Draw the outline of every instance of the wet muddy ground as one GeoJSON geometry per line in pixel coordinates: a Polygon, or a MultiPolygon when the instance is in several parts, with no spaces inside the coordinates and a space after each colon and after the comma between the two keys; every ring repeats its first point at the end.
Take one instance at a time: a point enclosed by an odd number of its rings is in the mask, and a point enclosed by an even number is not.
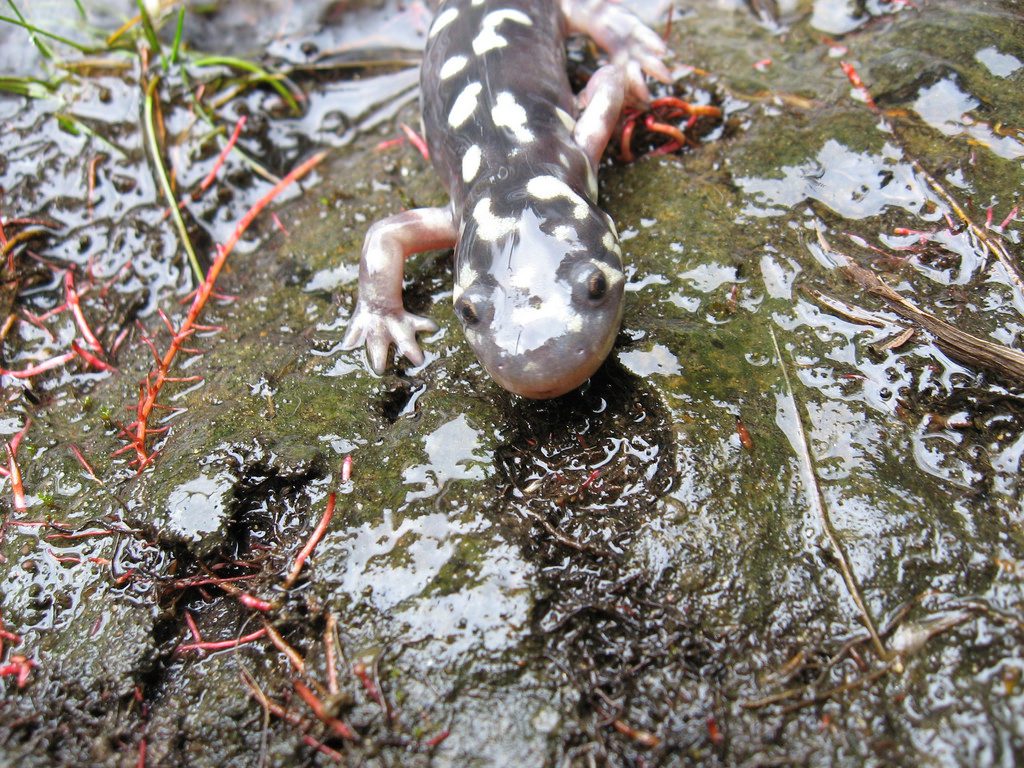
{"type": "MultiPolygon", "coordinates": [[[[864,765],[1012,765],[1024,762],[1024,534],[1020,462],[1024,452],[1022,227],[1024,39],[1021,8],[1014,2],[816,2],[745,5],[693,1],[646,13],[675,51],[676,96],[723,109],[682,153],[657,154],[661,136],[637,130],[635,163],[623,163],[617,146],[601,174],[602,203],[618,223],[630,271],[623,331],[609,362],[584,390],[547,404],[509,398],[475,363],[452,313],[449,254],[425,254],[410,262],[407,305],[439,321],[422,366],[400,363],[379,379],[339,343],[353,303],[359,247],[370,221],[403,208],[443,203],[441,185],[398,127],[417,124],[415,65],[430,13],[422,4],[245,3],[168,8],[108,39],[137,9],[129,4],[18,3],[0,16],[0,221],[2,225],[3,540],[0,546],[0,763],[14,765],[864,765]],[[183,244],[186,236],[204,273],[246,212],[288,173],[326,147],[327,158],[282,190],[233,249],[191,333],[182,332],[197,283],[183,244]],[[330,505],[327,530],[297,577],[287,576],[330,505]],[[177,348],[140,434],[136,423],[170,347],[177,348]],[[165,188],[182,201],[180,224],[168,212],[165,188]]],[[[586,45],[573,40],[570,54],[579,81],[594,63],[586,45]]]]}

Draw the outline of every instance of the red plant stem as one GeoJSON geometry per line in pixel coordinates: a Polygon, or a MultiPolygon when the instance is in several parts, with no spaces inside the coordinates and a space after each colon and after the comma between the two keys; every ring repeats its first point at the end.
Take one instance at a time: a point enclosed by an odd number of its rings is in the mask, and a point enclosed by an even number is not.
{"type": "Polygon", "coordinates": [[[1015,206],[1001,223],[999,228],[1004,229],[1009,224],[1010,224],[1017,215],[1020,206],[1015,206]]]}
{"type": "Polygon", "coordinates": [[[248,643],[263,637],[266,633],[266,629],[260,629],[254,632],[236,639],[230,640],[206,642],[199,642],[179,645],[175,650],[176,653],[195,650],[221,650],[236,647],[243,644],[248,643]]]}
{"type": "Polygon", "coordinates": [[[877,111],[877,106],[869,90],[860,77],[859,74],[853,65],[845,61],[841,61],[840,65],[854,89],[860,93],[866,105],[873,111],[877,111]]]}
{"type": "Polygon", "coordinates": [[[305,665],[304,661],[297,651],[287,643],[281,634],[264,618],[264,627],[270,640],[289,660],[292,665],[299,674],[305,674],[305,665]]]}
{"type": "Polygon", "coordinates": [[[284,190],[319,164],[326,155],[325,151],[316,154],[290,172],[244,214],[225,244],[217,247],[217,255],[196,292],[186,317],[180,326],[178,333],[174,334],[150,381],[144,387],[145,396],[139,404],[133,442],[140,471],[153,460],[146,450],[149,418],[155,406],[162,387],[168,378],[171,365],[183,342],[192,332],[199,316],[211,295],[219,275],[235,245],[257,216],[284,190]]]}
{"type": "Polygon", "coordinates": [[[380,141],[375,147],[373,151],[380,152],[385,151],[402,144],[407,140],[403,137],[399,137],[393,139],[380,141]]]}
{"type": "Polygon", "coordinates": [[[184,589],[207,585],[221,585],[227,583],[255,578],[255,574],[248,574],[230,577],[211,577],[185,578],[174,581],[170,583],[170,589],[184,589]]]}
{"type": "Polygon", "coordinates": [[[339,763],[344,762],[344,756],[339,752],[331,748],[307,734],[303,734],[302,739],[304,743],[316,749],[333,761],[339,763]]]}
{"type": "Polygon", "coordinates": [[[76,341],[72,341],[70,345],[73,352],[84,359],[88,363],[95,368],[102,371],[111,371],[116,370],[114,367],[104,362],[94,355],[78,345],[76,341]]]}
{"type": "Polygon", "coordinates": [[[409,126],[404,123],[400,123],[400,128],[413,146],[417,149],[426,161],[430,162],[430,155],[428,147],[424,139],[409,126]]]}
{"type": "Polygon", "coordinates": [[[76,352],[70,350],[69,352],[56,356],[36,365],[20,370],[13,370],[0,368],[0,375],[7,375],[19,379],[28,379],[46,371],[59,367],[63,365],[76,357],[76,352]]]}
{"type": "Polygon", "coordinates": [[[76,458],[92,479],[99,482],[95,472],[78,447],[73,444],[70,444],[69,448],[75,456],[76,458]]]}
{"type": "Polygon", "coordinates": [[[22,311],[23,316],[30,322],[38,327],[43,328],[42,324],[51,317],[62,313],[69,308],[66,302],[45,312],[41,315],[36,315],[24,309],[22,311]]]}
{"type": "Polygon", "coordinates": [[[217,173],[222,166],[238,139],[247,121],[247,117],[242,115],[235,127],[231,136],[219,155],[214,165],[211,170],[201,183],[199,187],[199,192],[202,193],[213,183],[217,173]]]}
{"type": "Polygon", "coordinates": [[[12,676],[16,676],[16,685],[19,689],[24,687],[27,682],[32,667],[37,666],[35,662],[22,655],[12,655],[8,663],[0,666],[0,677],[12,676]]]}
{"type": "Polygon", "coordinates": [[[8,461],[8,471],[7,475],[10,479],[13,504],[14,510],[20,514],[27,510],[27,506],[21,472],[16,460],[16,447],[13,447],[11,443],[7,443],[8,461]]]}
{"type": "Polygon", "coordinates": [[[320,720],[339,736],[352,741],[357,741],[358,739],[354,732],[343,721],[328,714],[325,710],[322,701],[301,681],[293,680],[293,686],[298,694],[320,720]]]}
{"type": "Polygon", "coordinates": [[[185,621],[196,643],[200,643],[203,642],[202,637],[191,611],[185,611],[185,621]]]}
{"type": "Polygon", "coordinates": [[[335,508],[336,494],[332,492],[328,497],[327,504],[322,518],[308,541],[296,558],[292,567],[283,584],[285,589],[290,588],[297,579],[306,560],[312,553],[326,532],[335,508]]]}
{"type": "Polygon", "coordinates": [[[21,641],[21,637],[16,634],[0,628],[0,639],[4,639],[15,645],[19,644],[21,641]]]}
{"type": "Polygon", "coordinates": [[[379,705],[383,707],[384,703],[377,687],[374,681],[368,671],[365,664],[361,661],[355,663],[352,668],[353,673],[360,681],[369,698],[379,705]]]}
{"type": "Polygon", "coordinates": [[[72,313],[83,337],[91,348],[99,352],[104,353],[103,347],[87,323],[80,305],[79,295],[75,287],[74,281],[73,270],[69,269],[65,273],[65,288],[66,302],[72,313]]]}
{"type": "Polygon", "coordinates": [[[145,736],[140,738],[138,749],[138,758],[136,764],[136,768],[145,768],[147,747],[147,742],[145,736]]]}
{"type": "Polygon", "coordinates": [[[27,418],[25,423],[21,430],[10,440],[10,447],[16,454],[24,438],[31,426],[32,422],[32,418],[27,418]]]}
{"type": "MultiPolygon", "coordinates": [[[[252,697],[267,711],[288,723],[305,731],[311,727],[310,723],[301,717],[287,710],[279,704],[265,695],[247,674],[243,673],[242,680],[249,690],[252,697]]],[[[335,762],[343,762],[344,756],[335,750],[325,745],[308,734],[302,733],[303,742],[317,750],[335,762]]]]}
{"type": "Polygon", "coordinates": [[[331,612],[328,612],[324,632],[324,640],[326,659],[326,667],[328,682],[328,691],[332,696],[336,696],[339,692],[335,654],[335,645],[334,640],[336,629],[336,620],[331,612]]]}
{"type": "Polygon", "coordinates": [[[74,540],[86,538],[112,535],[118,532],[111,529],[105,529],[101,530],[95,530],[72,533],[57,533],[49,534],[43,538],[49,540],[74,540]]]}
{"type": "Polygon", "coordinates": [[[425,745],[428,749],[433,749],[440,745],[445,740],[450,736],[450,729],[444,729],[426,742],[425,745]]]}
{"type": "Polygon", "coordinates": [[[273,606],[270,602],[263,600],[244,592],[242,592],[237,595],[238,600],[246,607],[263,612],[267,612],[272,610],[273,606]]]}
{"type": "Polygon", "coordinates": [[[583,490],[590,486],[601,474],[601,470],[595,469],[589,474],[587,478],[580,486],[579,490],[583,490]]]}
{"type": "Polygon", "coordinates": [[[66,563],[70,563],[77,564],[82,562],[82,558],[78,556],[59,556],[52,548],[48,548],[49,554],[58,562],[63,564],[66,563]]]}

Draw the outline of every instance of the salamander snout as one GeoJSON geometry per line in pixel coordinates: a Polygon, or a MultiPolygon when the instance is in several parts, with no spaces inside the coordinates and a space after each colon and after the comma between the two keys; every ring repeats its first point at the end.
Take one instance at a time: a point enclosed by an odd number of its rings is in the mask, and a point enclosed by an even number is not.
{"type": "Polygon", "coordinates": [[[582,253],[566,256],[550,273],[494,270],[480,277],[459,293],[454,304],[455,311],[478,358],[492,377],[506,390],[530,399],[545,399],[560,396],[580,386],[598,369],[612,348],[621,322],[624,278],[617,252],[602,252],[595,258],[582,253]]]}

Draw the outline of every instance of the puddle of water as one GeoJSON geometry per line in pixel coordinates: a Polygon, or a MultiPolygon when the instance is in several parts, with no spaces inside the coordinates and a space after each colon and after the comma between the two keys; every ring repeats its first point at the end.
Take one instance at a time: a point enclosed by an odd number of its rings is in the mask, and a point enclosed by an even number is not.
{"type": "Polygon", "coordinates": [[[403,482],[408,486],[421,486],[420,490],[410,491],[405,498],[407,502],[430,497],[442,491],[449,482],[467,480],[482,480],[485,476],[485,468],[491,464],[492,456],[489,451],[481,451],[480,435],[469,423],[466,416],[462,414],[423,437],[424,449],[428,457],[427,463],[408,467],[403,472],[403,482]]]}
{"type": "Polygon", "coordinates": [[[797,165],[782,167],[783,178],[771,179],[739,176],[736,181],[747,196],[748,201],[743,209],[745,215],[760,217],[782,216],[806,200],[819,201],[844,218],[859,219],[878,215],[890,208],[898,208],[926,219],[935,218],[924,214],[925,205],[934,200],[909,163],[903,162],[903,153],[891,144],[886,144],[880,154],[853,151],[834,139],[828,139],[813,159],[797,165]]]}
{"type": "Polygon", "coordinates": [[[619,361],[628,370],[638,376],[644,377],[652,375],[669,376],[676,376],[682,373],[683,369],[678,359],[668,348],[661,344],[655,344],[649,351],[640,350],[620,351],[617,356],[619,361]]]}
{"type": "Polygon", "coordinates": [[[921,90],[912,107],[926,123],[947,136],[967,135],[975,142],[1007,160],[1016,160],[1024,156],[1024,143],[1010,135],[997,135],[989,125],[977,121],[968,114],[981,106],[979,101],[961,89],[953,78],[945,78],[921,90]]]}
{"type": "Polygon", "coordinates": [[[979,50],[975,54],[975,59],[986,67],[993,75],[1003,78],[1008,78],[1018,71],[1024,65],[1018,57],[1005,53],[994,46],[990,46],[979,50]]]}
{"type": "Polygon", "coordinates": [[[170,532],[187,541],[200,541],[206,535],[221,529],[229,515],[234,487],[236,479],[227,473],[219,473],[212,476],[202,476],[183,483],[172,490],[168,496],[167,503],[168,523],[170,532]]]}

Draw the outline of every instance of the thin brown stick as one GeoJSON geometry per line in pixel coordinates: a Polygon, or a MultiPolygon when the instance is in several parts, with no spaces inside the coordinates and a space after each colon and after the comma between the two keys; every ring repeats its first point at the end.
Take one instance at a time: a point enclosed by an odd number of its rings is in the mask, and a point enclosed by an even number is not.
{"type": "Polygon", "coordinates": [[[337,668],[335,650],[335,640],[337,629],[337,622],[332,612],[328,611],[326,615],[326,624],[325,624],[323,641],[325,648],[326,664],[326,668],[328,680],[328,690],[331,696],[337,696],[340,689],[338,683],[337,668]]]}
{"type": "Polygon", "coordinates": [[[259,703],[266,713],[272,714],[303,731],[301,737],[304,743],[320,752],[335,762],[343,762],[345,756],[324,744],[305,732],[312,728],[312,723],[294,713],[287,710],[275,701],[267,696],[248,672],[242,669],[242,680],[249,690],[252,697],[259,703]]]}
{"type": "Polygon", "coordinates": [[[902,668],[896,659],[894,662],[887,664],[872,672],[861,677],[834,687],[812,697],[795,703],[782,710],[781,714],[787,715],[808,707],[823,703],[836,695],[856,689],[872,683],[892,672],[897,671],[902,668]]]}
{"type": "Polygon", "coordinates": [[[803,470],[803,480],[807,487],[807,497],[822,525],[823,530],[830,544],[849,594],[855,605],[873,641],[876,651],[881,659],[888,661],[891,655],[886,649],[878,633],[868,607],[864,601],[848,558],[834,529],[817,476],[806,435],[803,421],[798,408],[786,365],[773,329],[769,324],[769,330],[777,358],[783,377],[787,395],[790,399],[796,419],[797,428],[790,441],[803,470]]]}

